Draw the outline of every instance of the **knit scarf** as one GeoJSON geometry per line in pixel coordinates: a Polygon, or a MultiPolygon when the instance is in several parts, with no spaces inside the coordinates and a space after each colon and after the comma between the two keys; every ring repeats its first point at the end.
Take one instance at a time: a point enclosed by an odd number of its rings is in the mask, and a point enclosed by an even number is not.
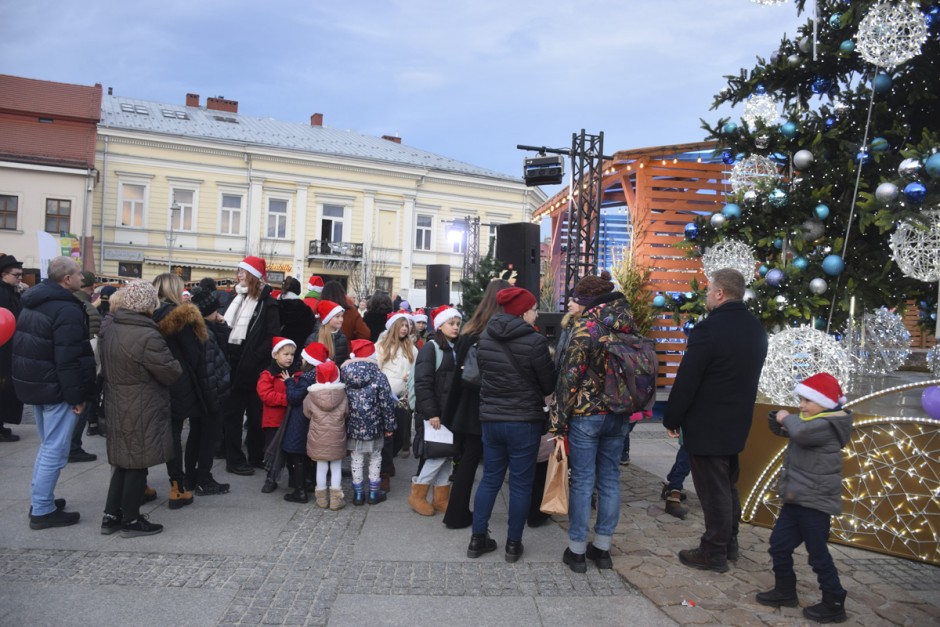
{"type": "Polygon", "coordinates": [[[230,344],[239,345],[243,343],[247,336],[250,321],[258,301],[248,296],[248,289],[244,286],[239,285],[235,287],[237,295],[226,310],[224,317],[225,321],[231,329],[229,340],[230,344]]]}

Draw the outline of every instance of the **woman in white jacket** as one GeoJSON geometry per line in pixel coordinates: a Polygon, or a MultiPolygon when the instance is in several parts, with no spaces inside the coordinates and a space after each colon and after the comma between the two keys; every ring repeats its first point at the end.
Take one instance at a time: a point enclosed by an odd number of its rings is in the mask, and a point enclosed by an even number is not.
{"type": "Polygon", "coordinates": [[[410,315],[407,311],[389,312],[386,323],[386,330],[380,337],[376,345],[379,367],[388,380],[392,391],[399,400],[399,407],[396,411],[397,428],[394,436],[391,440],[387,440],[382,453],[382,489],[388,492],[390,476],[394,476],[395,472],[393,458],[410,440],[411,428],[411,409],[401,406],[408,401],[408,383],[418,351],[414,344],[410,331],[410,315]]]}

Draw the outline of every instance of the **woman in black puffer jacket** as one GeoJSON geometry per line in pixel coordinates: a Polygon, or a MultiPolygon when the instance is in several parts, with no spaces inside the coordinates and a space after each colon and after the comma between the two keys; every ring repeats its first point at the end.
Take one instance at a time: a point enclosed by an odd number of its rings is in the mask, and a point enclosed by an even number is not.
{"type": "Polygon", "coordinates": [[[196,450],[187,443],[186,469],[184,473],[184,459],[181,438],[184,421],[189,418],[191,423],[207,419],[209,412],[205,394],[208,384],[206,372],[205,347],[208,335],[201,312],[194,304],[182,302],[183,282],[179,276],[165,272],[153,280],[161,303],[152,316],[174,357],[182,367],[183,373],[171,387],[171,414],[174,457],[166,463],[171,486],[169,505],[170,509],[177,509],[193,502],[192,490],[196,488],[196,450]]]}
{"type": "Polygon", "coordinates": [[[313,311],[300,297],[300,283],[295,277],[286,277],[282,285],[280,295],[277,301],[281,325],[279,336],[292,340],[298,348],[295,354],[293,369],[299,369],[301,361],[301,352],[314,328],[314,318],[313,311]]]}
{"type": "Polygon", "coordinates": [[[525,289],[513,287],[499,291],[496,300],[504,312],[492,317],[479,341],[478,362],[482,377],[480,396],[480,419],[483,431],[484,473],[476,492],[473,515],[473,533],[467,553],[468,557],[474,558],[496,549],[496,541],[488,536],[489,517],[508,468],[510,489],[508,530],[505,552],[506,562],[516,562],[523,553],[521,538],[529,511],[535,470],[541,435],[547,428],[546,398],[555,388],[556,370],[549,352],[548,341],[533,327],[537,316],[537,299],[525,289]]]}

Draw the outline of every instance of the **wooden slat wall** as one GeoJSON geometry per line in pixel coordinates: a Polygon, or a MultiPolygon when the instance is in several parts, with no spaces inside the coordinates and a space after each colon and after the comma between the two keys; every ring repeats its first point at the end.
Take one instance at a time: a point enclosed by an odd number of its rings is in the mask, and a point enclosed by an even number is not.
{"type": "Polygon", "coordinates": [[[908,301],[905,308],[904,323],[911,335],[911,349],[927,349],[936,346],[936,337],[931,333],[925,333],[918,327],[919,319],[919,310],[915,301],[908,301]]]}

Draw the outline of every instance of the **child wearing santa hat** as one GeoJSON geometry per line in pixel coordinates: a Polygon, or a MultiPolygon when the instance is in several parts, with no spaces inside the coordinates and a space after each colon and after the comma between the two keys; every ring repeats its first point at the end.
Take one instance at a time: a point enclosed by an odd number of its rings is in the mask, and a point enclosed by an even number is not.
{"type": "Polygon", "coordinates": [[[420,350],[428,339],[428,317],[423,308],[420,308],[415,310],[414,314],[412,316],[412,321],[414,326],[413,335],[415,346],[420,350]]]}
{"type": "Polygon", "coordinates": [[[309,420],[309,426],[306,444],[307,456],[316,462],[316,482],[315,493],[317,506],[323,509],[338,510],[345,506],[345,496],[341,487],[342,470],[341,465],[347,449],[346,430],[346,420],[348,412],[348,403],[344,384],[340,380],[340,373],[334,362],[327,359],[316,366],[316,381],[307,388],[307,394],[303,403],[304,413],[309,420]],[[329,486],[327,482],[328,473],[330,477],[329,486]]]}
{"type": "Polygon", "coordinates": [[[829,553],[827,544],[832,516],[841,514],[842,492],[842,449],[849,440],[852,430],[852,412],[841,408],[846,401],[837,379],[827,373],[816,373],[797,385],[795,391],[799,398],[800,414],[794,415],[783,409],[769,412],[769,425],[772,432],[789,439],[778,485],[779,495],[783,504],[771,535],[768,551],[772,559],[775,582],[774,589],[756,594],[756,600],[763,605],[796,607],[798,602],[792,552],[801,544],[805,544],[809,562],[817,576],[822,595],[822,602],[802,610],[805,617],[818,623],[846,621],[844,605],[846,591],[842,588],[836,567],[829,553]]]}
{"type": "MultiPolygon", "coordinates": [[[[256,386],[257,393],[262,403],[262,431],[264,435],[264,449],[268,449],[283,421],[287,410],[286,381],[291,377],[296,345],[291,339],[275,336],[272,340],[272,364],[260,374],[256,386]]],[[[261,491],[268,494],[277,488],[276,477],[279,470],[269,472],[261,491]]]]}
{"type": "Polygon", "coordinates": [[[346,386],[346,393],[349,405],[349,416],[347,424],[348,447],[351,451],[351,465],[354,495],[353,505],[363,505],[366,501],[364,481],[365,454],[370,455],[368,472],[369,482],[368,501],[370,505],[387,500],[386,492],[381,489],[381,453],[386,438],[392,437],[396,428],[395,399],[388,381],[379,368],[374,344],[368,340],[352,340],[351,345],[350,360],[342,365],[342,379],[346,386]]]}
{"type": "Polygon", "coordinates": [[[328,347],[332,360],[340,367],[349,357],[349,343],[341,330],[344,318],[344,307],[334,302],[326,300],[320,300],[317,305],[317,316],[320,322],[317,341],[328,347]]]}

